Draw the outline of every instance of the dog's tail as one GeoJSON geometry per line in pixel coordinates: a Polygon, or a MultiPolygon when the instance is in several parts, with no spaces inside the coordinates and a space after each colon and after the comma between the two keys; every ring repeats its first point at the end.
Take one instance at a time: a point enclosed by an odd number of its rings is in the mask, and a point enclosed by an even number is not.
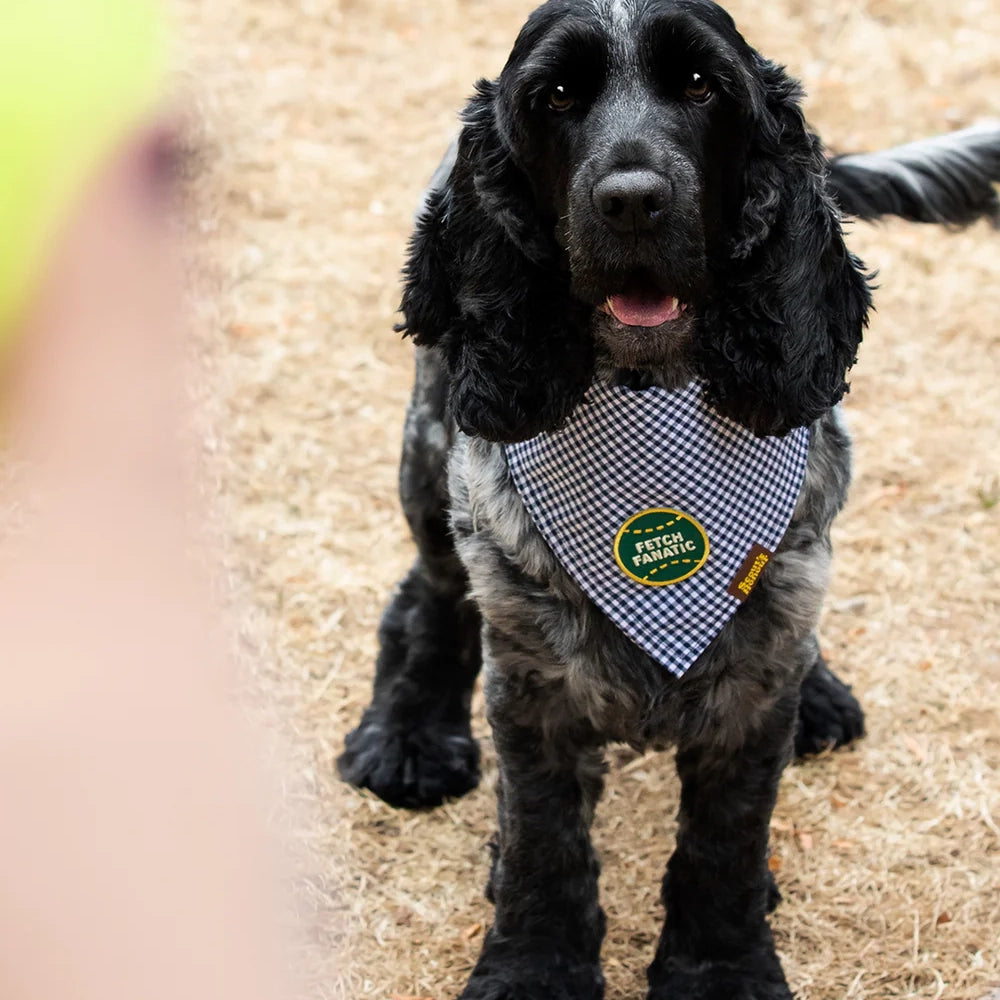
{"type": "Polygon", "coordinates": [[[958,131],[874,152],[833,156],[829,162],[828,186],[844,214],[867,220],[893,215],[915,222],[963,226],[985,217],[1000,227],[1000,200],[993,184],[1000,182],[1000,121],[989,121],[958,131]]]}

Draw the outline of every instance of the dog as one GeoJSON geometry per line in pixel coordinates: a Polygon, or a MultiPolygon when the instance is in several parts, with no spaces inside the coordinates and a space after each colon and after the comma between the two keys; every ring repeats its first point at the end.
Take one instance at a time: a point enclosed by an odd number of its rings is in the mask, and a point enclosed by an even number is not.
{"type": "Polygon", "coordinates": [[[338,761],[342,777],[398,806],[427,807],[469,791],[479,781],[478,752],[468,724],[472,686],[483,662],[487,707],[498,759],[498,832],[487,892],[496,913],[462,1000],[596,1000],[604,991],[599,955],[605,924],[589,827],[602,787],[606,743],[675,749],[681,794],[677,839],[661,889],[667,916],[647,975],[651,1000],[787,1000],[791,997],[766,918],[780,897],[767,864],[769,822],[781,773],[792,756],[848,743],[863,734],[862,708],[821,657],[815,631],[830,564],[830,525],[844,502],[850,475],[850,444],[838,411],[872,303],[869,275],[844,243],[841,213],[960,225],[1000,211],[991,181],[1000,173],[1000,128],[990,126],[879,153],[828,158],[803,119],[799,84],[745,43],[728,14],[711,0],[550,0],[528,18],[497,81],[481,81],[464,112],[462,132],[425,197],[405,264],[401,327],[417,344],[416,382],[404,433],[400,495],[419,553],[381,621],[373,700],[338,761]],[[734,579],[701,586],[724,560],[730,534],[699,507],[704,484],[726,517],[731,482],[713,465],[699,473],[703,449],[737,449],[723,470],[737,484],[766,482],[740,494],[739,517],[764,491],[784,513],[759,503],[753,528],[773,543],[734,550],[734,579]],[[659,473],[675,456],[681,410],[701,435],[678,468],[702,478],[682,489],[659,473]],[[599,578],[564,555],[579,541],[557,524],[564,500],[580,533],[595,533],[599,578]],[[646,474],[659,492],[618,511],[616,496],[646,474]],[[700,585],[713,612],[688,611],[684,596],[700,585]],[[661,616],[644,623],[646,602],[661,616]]]}

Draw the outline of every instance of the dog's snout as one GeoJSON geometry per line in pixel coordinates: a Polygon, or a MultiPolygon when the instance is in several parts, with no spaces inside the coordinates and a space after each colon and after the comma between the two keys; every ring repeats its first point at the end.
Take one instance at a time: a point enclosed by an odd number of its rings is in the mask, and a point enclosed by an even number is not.
{"type": "Polygon", "coordinates": [[[651,232],[671,202],[672,188],[669,179],[650,169],[635,168],[613,172],[600,179],[592,188],[592,203],[607,225],[614,231],[626,233],[651,232]]]}

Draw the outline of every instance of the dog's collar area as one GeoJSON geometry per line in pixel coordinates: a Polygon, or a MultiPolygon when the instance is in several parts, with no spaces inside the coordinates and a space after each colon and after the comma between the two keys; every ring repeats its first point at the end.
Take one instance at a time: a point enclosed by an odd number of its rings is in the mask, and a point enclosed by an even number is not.
{"type": "Polygon", "coordinates": [[[504,448],[513,481],[533,521],[565,570],[618,628],[675,676],[683,675],[756,587],[789,524],[804,477],[809,444],[809,429],[802,428],[782,438],[761,438],[715,412],[704,400],[702,384],[694,381],[675,391],[652,386],[640,394],[624,387],[595,384],[564,428],[504,448]]]}

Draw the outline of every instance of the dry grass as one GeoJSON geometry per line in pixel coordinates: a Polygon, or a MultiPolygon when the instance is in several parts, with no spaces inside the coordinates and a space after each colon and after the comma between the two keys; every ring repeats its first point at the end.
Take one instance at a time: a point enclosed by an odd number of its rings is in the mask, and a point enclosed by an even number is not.
{"type": "MultiPolygon", "coordinates": [[[[491,825],[493,761],[482,721],[486,778],[477,793],[432,814],[403,814],[337,783],[332,761],[367,699],[376,624],[386,594],[412,554],[394,496],[400,424],[411,372],[409,349],[390,332],[398,291],[396,275],[417,194],[455,125],[455,112],[477,76],[495,74],[529,5],[523,0],[444,0],[423,6],[406,0],[181,0],[182,25],[194,70],[189,79],[203,127],[199,221],[217,290],[201,324],[219,420],[208,442],[235,586],[243,593],[242,634],[256,651],[251,687],[289,727],[288,800],[299,804],[299,902],[315,931],[300,957],[304,992],[326,998],[448,997],[459,992],[491,915],[481,894],[491,825]]],[[[801,1000],[920,997],[977,1000],[1000,985],[1000,581],[1000,388],[1000,235],[983,226],[958,235],[894,224],[854,230],[852,245],[882,273],[878,307],[848,401],[857,443],[857,484],[837,532],[838,572],[821,633],[828,655],[860,692],[868,709],[870,737],[855,749],[789,771],[774,822],[775,863],[785,899],[773,921],[791,982],[801,1000]]],[[[770,0],[731,8],[752,42],[805,79],[810,118],[834,148],[872,148],[957,126],[1000,111],[1000,11],[995,0],[770,0]]],[[[676,789],[669,758],[616,754],[597,828],[610,930],[605,952],[610,1000],[641,994],[658,918],[657,885],[671,845],[676,789]]]]}

